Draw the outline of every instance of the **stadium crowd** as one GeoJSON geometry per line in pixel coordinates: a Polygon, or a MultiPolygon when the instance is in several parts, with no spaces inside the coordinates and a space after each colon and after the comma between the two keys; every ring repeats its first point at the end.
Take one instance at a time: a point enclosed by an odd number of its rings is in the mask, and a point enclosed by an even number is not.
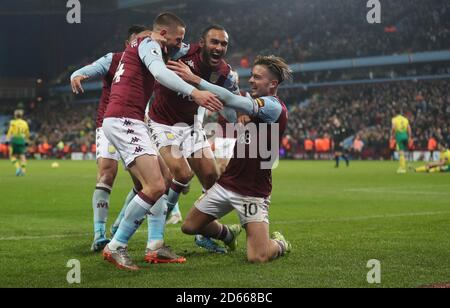
{"type": "MultiPolygon", "coordinates": [[[[95,153],[95,124],[96,104],[77,105],[60,103],[53,102],[53,103],[42,104],[35,106],[32,110],[29,106],[25,106],[25,118],[30,125],[31,137],[30,143],[28,146],[28,153],[30,157],[41,158],[69,158],[71,153],[76,152],[86,154],[91,153],[95,153]]],[[[2,143],[0,151],[0,155],[4,158],[8,156],[8,151],[5,145],[5,135],[7,131],[9,123],[5,123],[5,125],[2,129],[2,143]]]]}
{"type": "MultiPolygon", "coordinates": [[[[347,147],[358,158],[389,159],[394,148],[390,140],[391,119],[394,115],[396,106],[401,106],[411,122],[415,143],[410,145],[410,149],[423,151],[432,150],[429,146],[432,139],[441,139],[450,144],[450,83],[445,81],[399,82],[323,88],[306,90],[300,89],[282,90],[280,96],[289,104],[290,116],[287,135],[283,142],[283,154],[287,157],[314,158],[314,153],[326,154],[331,152],[331,143],[327,140],[332,138],[332,117],[337,116],[345,127],[351,132],[347,147]]],[[[37,107],[39,112],[28,112],[27,118],[33,133],[29,151],[30,155],[38,154],[42,157],[67,157],[71,152],[95,153],[95,104],[82,105],[74,104],[59,104],[55,106],[44,105],[37,107]]]]}
{"type": "MultiPolygon", "coordinates": [[[[437,0],[399,0],[382,2],[382,25],[370,25],[366,19],[368,9],[365,1],[353,0],[340,1],[310,0],[305,1],[289,0],[280,1],[258,0],[258,5],[252,0],[238,2],[239,8],[223,3],[202,1],[202,5],[188,6],[181,9],[180,15],[188,25],[186,41],[196,41],[204,27],[212,23],[220,23],[229,31],[231,42],[228,58],[234,67],[249,67],[257,54],[275,54],[286,58],[290,63],[312,61],[446,49],[450,48],[450,2],[437,0]]],[[[442,138],[450,142],[450,103],[448,81],[430,82],[410,82],[323,88],[312,90],[299,89],[285,90],[280,94],[290,106],[291,111],[288,137],[283,141],[285,156],[294,156],[299,153],[319,151],[328,152],[331,145],[326,141],[323,146],[317,141],[331,139],[331,117],[336,114],[356,137],[357,156],[378,158],[390,156],[389,128],[394,106],[401,104],[412,122],[415,140],[413,147],[417,149],[427,149],[430,138],[442,138]]],[[[29,152],[44,157],[48,156],[67,157],[72,152],[95,153],[95,104],[63,104],[56,102],[46,103],[24,108],[33,133],[29,152]]],[[[111,51],[123,49],[124,33],[129,25],[137,23],[148,24],[148,13],[125,14],[119,18],[112,35],[100,42],[89,58],[81,61],[85,64],[111,51]]],[[[66,85],[72,66],[60,80],[66,85]]],[[[4,127],[1,141],[4,145],[7,127],[4,127]]],[[[2,144],[0,154],[5,157],[7,150],[2,144]]],[[[341,76],[330,76],[324,79],[347,79],[341,76]]],[[[0,114],[12,114],[12,110],[0,110],[0,114]]],[[[324,81],[323,74],[317,78],[324,81]]]]}
{"type": "MultiPolygon", "coordinates": [[[[367,158],[389,158],[395,147],[390,140],[391,119],[395,114],[395,108],[400,105],[411,122],[414,138],[414,144],[410,144],[410,150],[434,150],[428,147],[431,139],[440,139],[450,143],[450,82],[445,81],[415,82],[403,82],[333,87],[309,91],[304,100],[299,100],[301,90],[285,90],[281,95],[291,106],[288,134],[290,139],[291,156],[311,149],[311,142],[316,146],[316,141],[331,138],[332,134],[332,117],[337,116],[349,130],[355,138],[360,148],[362,142],[364,149],[363,153],[355,153],[367,158]]],[[[325,148],[320,147],[319,152],[326,152],[330,150],[326,145],[325,148]]],[[[348,149],[352,150],[352,140],[349,140],[348,149]]]]}
{"type": "MultiPolygon", "coordinates": [[[[248,68],[258,54],[277,54],[291,63],[371,56],[399,54],[407,52],[419,52],[435,50],[444,50],[450,48],[450,2],[438,0],[423,1],[419,0],[406,0],[382,1],[382,24],[369,24],[366,19],[368,11],[365,1],[354,0],[338,1],[314,0],[301,1],[293,0],[274,1],[268,0],[249,0],[233,5],[212,1],[202,1],[200,5],[186,6],[178,12],[188,25],[185,42],[194,42],[198,40],[203,29],[213,23],[222,24],[230,34],[229,62],[234,67],[248,68]]],[[[98,42],[98,48],[93,51],[90,57],[81,60],[68,68],[67,72],[57,79],[65,83],[73,68],[86,64],[110,51],[122,51],[126,30],[132,23],[148,24],[148,11],[141,15],[125,14],[114,24],[113,34],[106,36],[106,40],[98,42]]]]}
{"type": "MultiPolygon", "coordinates": [[[[212,23],[222,24],[229,31],[231,42],[229,58],[232,65],[248,67],[257,54],[278,54],[291,63],[354,57],[373,56],[446,49],[450,48],[450,5],[449,1],[432,0],[428,1],[408,0],[384,1],[382,5],[382,24],[369,24],[366,19],[368,9],[365,2],[357,0],[338,1],[312,0],[305,1],[289,0],[280,1],[258,0],[256,6],[254,1],[245,1],[238,3],[239,7],[213,2],[207,2],[192,9],[188,5],[180,14],[189,26],[185,41],[197,41],[204,27],[212,23]]],[[[118,25],[110,40],[104,42],[98,56],[102,56],[105,50],[120,50],[122,46],[124,31],[130,24],[138,22],[124,17],[118,25]]],[[[148,24],[147,19],[138,20],[143,24],[148,24]]]]}

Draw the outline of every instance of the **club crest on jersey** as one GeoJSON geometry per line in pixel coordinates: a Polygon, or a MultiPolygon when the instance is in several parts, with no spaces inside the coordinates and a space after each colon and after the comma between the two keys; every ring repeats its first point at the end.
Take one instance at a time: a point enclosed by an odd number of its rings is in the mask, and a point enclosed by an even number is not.
{"type": "Polygon", "coordinates": [[[210,81],[211,83],[216,84],[218,81],[220,77],[220,75],[218,73],[214,72],[212,72],[210,77],[210,81]]]}
{"type": "Polygon", "coordinates": [[[170,133],[166,133],[166,135],[167,139],[171,140],[175,140],[175,135],[174,134],[169,132],[170,133]]]}
{"type": "Polygon", "coordinates": [[[264,99],[260,98],[258,98],[255,100],[260,108],[263,108],[265,106],[265,102],[264,99]]]}

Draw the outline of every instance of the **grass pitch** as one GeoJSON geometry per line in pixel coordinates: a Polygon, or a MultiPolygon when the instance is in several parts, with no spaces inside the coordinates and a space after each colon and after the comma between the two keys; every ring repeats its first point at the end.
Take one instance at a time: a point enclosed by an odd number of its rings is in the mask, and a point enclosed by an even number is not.
{"type": "MultiPolygon", "coordinates": [[[[245,234],[241,235],[237,252],[226,255],[214,255],[196,247],[192,238],[181,233],[178,226],[168,226],[166,234],[167,243],[189,260],[184,265],[146,265],[143,260],[147,234],[145,222],[130,244],[131,254],[142,270],[136,273],[120,271],[89,250],[92,238],[92,213],[91,198],[95,183],[96,166],[94,162],[60,162],[60,168],[51,169],[51,161],[30,161],[27,176],[19,179],[14,176],[14,169],[8,161],[0,161],[0,287],[250,287],[410,287],[450,281],[450,174],[396,174],[397,164],[389,162],[354,162],[350,168],[333,169],[333,162],[298,162],[282,161],[274,173],[274,189],[270,213],[271,231],[281,230],[294,246],[291,254],[265,266],[246,263],[245,234]],[[381,261],[381,284],[371,285],[367,283],[367,262],[372,259],[381,261]],[[81,284],[69,285],[65,278],[70,269],[65,266],[71,258],[81,262],[81,284]]],[[[109,224],[113,222],[131,185],[127,175],[121,170],[112,195],[109,224]]],[[[184,215],[200,194],[200,186],[195,182],[189,195],[182,197],[181,205],[184,215]]],[[[238,223],[236,215],[232,214],[223,220],[227,223],[238,223]]]]}

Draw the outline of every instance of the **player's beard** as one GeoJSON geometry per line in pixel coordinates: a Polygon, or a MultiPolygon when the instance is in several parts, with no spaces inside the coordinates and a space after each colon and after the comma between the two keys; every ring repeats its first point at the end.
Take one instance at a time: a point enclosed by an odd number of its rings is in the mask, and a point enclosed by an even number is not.
{"type": "Polygon", "coordinates": [[[220,62],[223,58],[223,56],[220,57],[218,61],[218,64],[212,64],[212,59],[211,52],[209,51],[205,48],[203,48],[202,53],[202,58],[205,64],[209,66],[214,68],[218,66],[220,62]]]}
{"type": "Polygon", "coordinates": [[[169,54],[164,52],[163,51],[162,57],[164,61],[165,64],[167,64],[170,58],[169,54]]]}
{"type": "Polygon", "coordinates": [[[180,48],[173,47],[175,48],[170,48],[166,54],[163,54],[163,58],[166,64],[168,61],[169,60],[178,60],[173,58],[180,50],[180,48]]]}

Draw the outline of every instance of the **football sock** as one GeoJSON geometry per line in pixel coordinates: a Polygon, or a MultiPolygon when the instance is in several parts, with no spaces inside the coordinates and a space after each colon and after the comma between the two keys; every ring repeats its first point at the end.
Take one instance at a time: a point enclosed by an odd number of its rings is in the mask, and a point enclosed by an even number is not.
{"type": "Polygon", "coordinates": [[[339,156],[335,156],[336,166],[337,167],[339,167],[339,163],[340,157],[339,156]]]}
{"type": "Polygon", "coordinates": [[[441,169],[440,167],[433,167],[435,168],[430,168],[428,172],[431,173],[438,173],[442,170],[441,169]]]}
{"type": "Polygon", "coordinates": [[[406,161],[405,156],[404,154],[400,154],[400,168],[404,170],[406,170],[406,161]]]}
{"type": "Polygon", "coordinates": [[[279,252],[277,256],[277,258],[283,256],[286,252],[287,248],[285,242],[284,242],[277,240],[273,240],[278,244],[279,248],[279,252]]]}
{"type": "Polygon", "coordinates": [[[125,215],[119,226],[119,227],[113,239],[109,245],[110,250],[117,250],[118,247],[127,247],[130,239],[142,223],[146,215],[150,210],[154,203],[146,196],[141,192],[135,196],[129,204],[125,212],[125,215]]]}
{"type": "Polygon", "coordinates": [[[217,236],[216,235],[216,239],[221,240],[225,243],[227,244],[231,242],[234,238],[234,235],[231,233],[227,225],[221,225],[221,230],[217,236]]]}
{"type": "Polygon", "coordinates": [[[415,169],[415,172],[419,172],[421,173],[426,172],[428,171],[426,166],[422,166],[420,167],[419,167],[415,169]]]}
{"type": "Polygon", "coordinates": [[[347,156],[345,155],[341,156],[343,157],[346,163],[347,167],[349,166],[349,160],[347,156]]]}
{"type": "Polygon", "coordinates": [[[181,214],[180,208],[179,207],[179,203],[177,203],[173,209],[172,211],[172,215],[177,214],[181,214]]]}
{"type": "Polygon", "coordinates": [[[20,169],[20,164],[17,159],[13,158],[11,158],[11,162],[14,166],[16,169],[20,169]]]}
{"type": "Polygon", "coordinates": [[[180,183],[175,180],[173,180],[170,188],[168,193],[167,204],[167,208],[168,214],[171,213],[174,208],[178,202],[179,201],[179,197],[182,191],[188,187],[189,187],[189,183],[186,184],[180,183]]]}
{"type": "Polygon", "coordinates": [[[147,215],[148,225],[148,237],[147,248],[151,250],[155,250],[163,246],[164,242],[164,236],[166,223],[167,207],[167,195],[163,195],[155,204],[151,209],[149,214],[147,215]]]}
{"type": "Polygon", "coordinates": [[[106,230],[106,224],[108,215],[110,194],[112,188],[107,185],[102,183],[98,183],[95,190],[93,194],[92,202],[94,217],[94,229],[95,239],[105,238],[106,230]]]}
{"type": "Polygon", "coordinates": [[[131,201],[138,193],[136,189],[134,187],[128,194],[126,198],[123,206],[116,220],[113,225],[113,227],[118,227],[125,214],[125,212],[127,208],[128,205],[131,201]]]}

